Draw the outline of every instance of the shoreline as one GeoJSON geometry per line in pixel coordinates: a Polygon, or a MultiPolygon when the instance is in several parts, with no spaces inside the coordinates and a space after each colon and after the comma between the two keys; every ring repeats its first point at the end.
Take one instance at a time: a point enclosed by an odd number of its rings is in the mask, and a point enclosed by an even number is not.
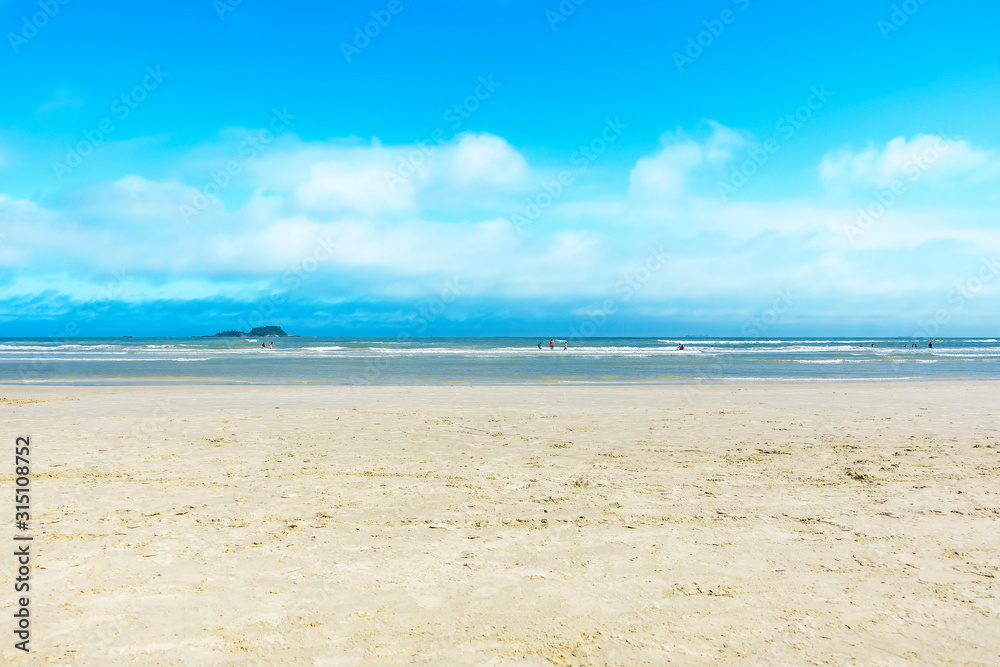
{"type": "Polygon", "coordinates": [[[878,348],[828,338],[755,340],[725,339],[687,340],[684,347],[649,338],[594,338],[576,344],[568,349],[540,350],[522,339],[480,338],[434,338],[411,341],[325,338],[285,340],[274,349],[223,339],[162,339],[135,340],[83,340],[36,344],[24,340],[0,344],[0,383],[11,385],[113,386],[118,385],[230,385],[431,386],[454,384],[509,386],[546,384],[607,386],[790,383],[844,381],[1000,380],[1000,346],[995,339],[960,339],[939,342],[933,350],[880,341],[878,348]]]}
{"type": "Polygon", "coordinates": [[[130,387],[205,386],[292,387],[300,386],[342,388],[415,387],[436,387],[455,386],[478,387],[559,386],[571,387],[606,386],[610,387],[655,386],[736,386],[741,385],[756,386],[800,384],[823,384],[840,383],[851,384],[890,383],[960,383],[971,382],[1000,383],[1000,378],[983,377],[924,376],[903,377],[819,377],[797,378],[732,378],[726,377],[704,378],[680,378],[668,380],[649,379],[635,380],[616,379],[612,380],[594,379],[535,379],[505,382],[488,380],[477,382],[454,380],[429,381],[422,383],[405,382],[357,383],[314,381],[258,382],[246,380],[214,378],[205,380],[193,378],[161,380],[116,378],[110,379],[68,380],[0,381],[0,387],[130,387]]]}

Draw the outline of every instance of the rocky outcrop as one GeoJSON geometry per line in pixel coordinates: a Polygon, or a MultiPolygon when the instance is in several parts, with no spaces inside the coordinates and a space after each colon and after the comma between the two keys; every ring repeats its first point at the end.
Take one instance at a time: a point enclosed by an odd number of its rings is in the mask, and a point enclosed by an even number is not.
{"type": "Polygon", "coordinates": [[[214,334],[214,337],[285,337],[292,336],[284,331],[281,327],[273,325],[254,327],[251,331],[247,332],[236,330],[230,330],[221,332],[214,334]]]}
{"type": "Polygon", "coordinates": [[[269,325],[271,326],[254,327],[248,334],[249,336],[256,337],[274,337],[289,336],[280,326],[269,325]]]}

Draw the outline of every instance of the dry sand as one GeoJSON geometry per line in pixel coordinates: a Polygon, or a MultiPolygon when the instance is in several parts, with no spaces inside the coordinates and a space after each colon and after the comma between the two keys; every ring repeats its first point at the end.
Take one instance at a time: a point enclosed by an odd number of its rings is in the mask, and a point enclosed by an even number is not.
{"type": "Polygon", "coordinates": [[[0,408],[4,439],[31,435],[33,475],[32,649],[27,659],[12,649],[13,557],[2,558],[0,660],[20,664],[518,664],[914,663],[998,664],[1000,649],[1000,382],[869,382],[699,387],[664,386],[346,387],[319,386],[3,387],[0,408]]]}

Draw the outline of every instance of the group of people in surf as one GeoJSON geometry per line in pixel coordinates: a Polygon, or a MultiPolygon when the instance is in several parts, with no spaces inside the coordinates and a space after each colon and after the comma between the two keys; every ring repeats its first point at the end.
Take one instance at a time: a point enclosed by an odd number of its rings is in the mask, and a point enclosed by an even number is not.
{"type": "MultiPolygon", "coordinates": [[[[904,349],[909,349],[916,348],[918,347],[916,343],[914,343],[910,346],[906,345],[904,345],[904,349]]],[[[927,348],[933,348],[933,342],[928,342],[927,348]]],[[[871,342],[870,347],[874,348],[876,343],[872,343],[871,342]]],[[[865,345],[861,345],[862,348],[865,345]]]]}
{"type": "MultiPolygon", "coordinates": [[[[550,350],[554,350],[556,345],[555,339],[550,339],[549,346],[550,350]]],[[[565,350],[568,349],[568,341],[559,341],[564,343],[563,349],[565,350]]],[[[543,343],[539,341],[538,346],[539,350],[543,349],[543,343]]]]}

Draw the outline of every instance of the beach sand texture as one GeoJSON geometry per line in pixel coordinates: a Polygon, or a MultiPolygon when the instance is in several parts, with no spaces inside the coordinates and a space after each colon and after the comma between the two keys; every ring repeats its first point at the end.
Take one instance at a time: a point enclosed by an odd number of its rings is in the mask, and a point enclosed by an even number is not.
{"type": "MultiPolygon", "coordinates": [[[[890,664],[916,663],[997,664],[1000,654],[1000,386],[997,382],[834,382],[765,385],[635,386],[556,385],[395,387],[275,386],[7,387],[0,389],[4,439],[32,436],[32,649],[28,658],[13,651],[12,589],[0,598],[3,661],[15,664],[524,664],[528,665],[781,663],[890,664]]],[[[5,583],[13,579],[13,558],[0,558],[5,583]]],[[[13,456],[2,474],[13,480],[13,456]]]]}

